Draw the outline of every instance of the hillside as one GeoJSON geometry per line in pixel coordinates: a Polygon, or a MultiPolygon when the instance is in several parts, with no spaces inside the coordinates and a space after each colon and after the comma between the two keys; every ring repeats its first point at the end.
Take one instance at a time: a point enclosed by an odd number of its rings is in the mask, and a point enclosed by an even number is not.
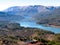
{"type": "MultiPolygon", "coordinates": [[[[6,44],[4,45],[20,45],[23,41],[24,42],[27,43],[24,41],[34,40],[32,39],[38,40],[38,41],[43,43],[44,45],[46,42],[46,45],[48,44],[51,45],[56,44],[57,45],[59,43],[60,45],[59,40],[60,42],[59,38],[60,38],[59,34],[55,34],[54,32],[44,30],[35,28],[28,28],[27,26],[27,28],[19,26],[21,25],[17,23],[8,23],[6,24],[5,22],[5,25],[3,24],[0,25],[0,44],[2,45],[6,44]],[[20,43],[18,43],[19,41],[20,43]],[[54,40],[55,40],[55,41],[54,42],[54,40]],[[21,41],[22,41],[22,42],[21,42],[21,41]]],[[[23,44],[24,44],[25,43],[23,43],[23,44]]]]}
{"type": "MultiPolygon", "coordinates": [[[[21,16],[25,18],[21,21],[35,21],[35,22],[39,20],[35,20],[40,17],[40,18],[44,18],[45,16],[45,18],[51,15],[48,14],[51,14],[52,11],[58,8],[56,7],[52,7],[54,6],[48,7],[40,5],[36,5],[32,6],[14,6],[7,9],[2,12],[4,12],[8,13],[10,15],[16,15],[21,16]],[[36,16],[36,17],[35,18],[35,16],[36,16]]],[[[20,17],[20,18],[21,18],[22,17],[20,17]]]]}
{"type": "MultiPolygon", "coordinates": [[[[51,25],[60,26],[60,7],[58,6],[59,7],[49,6],[45,6],[39,5],[36,5],[32,6],[14,6],[7,9],[2,12],[7,13],[7,16],[2,17],[2,20],[6,20],[5,19],[9,21],[10,19],[11,23],[13,21],[14,22],[18,22],[22,21],[26,22],[26,21],[30,22],[34,22],[40,24],[46,24],[51,25]]],[[[3,13],[3,15],[4,15],[4,14],[3,13]]],[[[6,14],[5,13],[5,15],[6,15],[6,14]]]]}
{"type": "MultiPolygon", "coordinates": [[[[60,26],[60,8],[59,8],[55,10],[49,15],[52,17],[45,18],[38,21],[38,23],[43,24],[53,25],[56,26],[60,26]]],[[[39,17],[39,19],[40,19],[40,18],[39,17]]]]}
{"type": "Polygon", "coordinates": [[[16,15],[12,15],[2,11],[2,13],[0,10],[0,22],[4,21],[2,22],[6,21],[4,22],[13,22],[22,21],[20,20],[24,19],[24,17],[16,15]]]}

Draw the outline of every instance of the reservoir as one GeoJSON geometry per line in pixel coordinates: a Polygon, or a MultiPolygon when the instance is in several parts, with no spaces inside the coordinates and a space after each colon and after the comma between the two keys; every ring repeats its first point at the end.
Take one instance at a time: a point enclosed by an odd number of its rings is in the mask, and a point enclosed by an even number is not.
{"type": "Polygon", "coordinates": [[[45,30],[51,31],[55,33],[60,33],[60,28],[50,27],[51,26],[46,26],[39,24],[37,24],[33,22],[20,22],[20,25],[24,27],[36,28],[39,28],[45,30]]]}

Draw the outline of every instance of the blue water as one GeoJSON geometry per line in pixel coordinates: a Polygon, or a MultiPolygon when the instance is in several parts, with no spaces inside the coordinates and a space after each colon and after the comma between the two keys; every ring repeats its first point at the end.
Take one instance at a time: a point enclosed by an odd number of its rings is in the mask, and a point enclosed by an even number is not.
{"type": "Polygon", "coordinates": [[[55,33],[60,33],[60,28],[58,28],[47,26],[42,25],[34,23],[35,22],[20,22],[20,25],[24,27],[28,27],[35,28],[39,28],[45,30],[51,31],[55,33]]]}

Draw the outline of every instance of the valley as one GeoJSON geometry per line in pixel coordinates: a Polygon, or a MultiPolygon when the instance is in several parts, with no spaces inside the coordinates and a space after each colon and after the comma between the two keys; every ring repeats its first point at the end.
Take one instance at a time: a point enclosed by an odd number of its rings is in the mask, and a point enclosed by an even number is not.
{"type": "Polygon", "coordinates": [[[55,6],[57,7],[52,6],[48,6],[36,5],[32,5],[34,6],[31,5],[29,6],[13,6],[6,9],[2,11],[0,11],[0,45],[60,45],[60,6],[55,6]]]}

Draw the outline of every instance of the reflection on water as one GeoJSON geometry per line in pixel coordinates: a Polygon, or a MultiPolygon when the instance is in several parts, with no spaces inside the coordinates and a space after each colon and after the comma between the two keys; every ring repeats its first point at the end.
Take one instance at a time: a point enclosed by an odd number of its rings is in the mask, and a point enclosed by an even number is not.
{"type": "Polygon", "coordinates": [[[56,33],[60,33],[60,28],[50,27],[42,25],[37,24],[33,22],[20,22],[20,25],[26,27],[37,28],[38,28],[51,31],[56,33]]]}

